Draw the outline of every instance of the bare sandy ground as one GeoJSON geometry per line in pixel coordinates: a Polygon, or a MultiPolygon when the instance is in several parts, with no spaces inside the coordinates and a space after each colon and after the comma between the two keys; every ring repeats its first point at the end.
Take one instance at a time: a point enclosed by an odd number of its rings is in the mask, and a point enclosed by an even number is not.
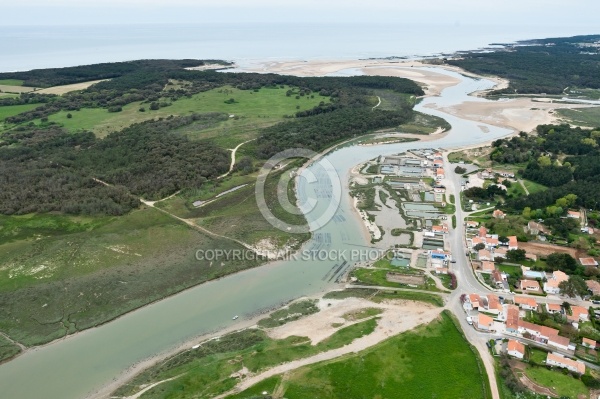
{"type": "Polygon", "coordinates": [[[22,86],[2,85],[0,85],[0,92],[11,93],[18,93],[16,94],[30,92],[35,90],[35,88],[22,86]]]}
{"type": "Polygon", "coordinates": [[[364,299],[354,298],[348,298],[343,300],[321,300],[320,306],[326,306],[321,312],[277,328],[268,334],[274,337],[283,338],[293,335],[302,336],[309,336],[314,343],[322,340],[331,335],[336,329],[331,326],[332,323],[345,322],[343,315],[349,312],[370,307],[380,308],[384,311],[379,315],[380,319],[374,332],[364,337],[356,339],[352,343],[340,348],[320,353],[310,357],[282,364],[255,375],[249,375],[244,379],[232,390],[215,398],[223,398],[233,393],[242,391],[269,377],[287,372],[308,365],[337,358],[341,356],[362,351],[379,343],[390,337],[412,329],[422,324],[428,323],[438,317],[442,309],[421,302],[405,301],[391,301],[378,304],[364,299]]]}
{"type": "MultiPolygon", "coordinates": [[[[427,96],[436,96],[444,89],[459,83],[458,79],[425,69],[417,68],[434,66],[417,61],[361,60],[332,61],[322,60],[320,61],[300,61],[268,62],[246,69],[250,71],[263,72],[270,72],[300,76],[321,76],[352,68],[358,69],[368,75],[377,76],[393,76],[411,79],[423,85],[427,96]]],[[[459,117],[519,131],[531,132],[537,125],[557,122],[557,118],[554,114],[554,110],[561,108],[579,108],[590,107],[590,104],[575,104],[553,103],[551,99],[521,97],[490,102],[469,101],[453,107],[441,108],[441,110],[459,117]]],[[[482,77],[453,66],[445,65],[435,65],[435,66],[476,78],[482,77]]],[[[499,89],[507,87],[509,82],[505,79],[491,76],[484,77],[497,83],[494,89],[499,89]]],[[[480,96],[485,92],[474,92],[473,96],[480,96]]]]}
{"type": "Polygon", "coordinates": [[[36,91],[43,94],[52,94],[61,95],[73,91],[80,90],[84,90],[92,85],[101,82],[107,79],[99,80],[77,83],[73,84],[56,86],[36,91]]]}

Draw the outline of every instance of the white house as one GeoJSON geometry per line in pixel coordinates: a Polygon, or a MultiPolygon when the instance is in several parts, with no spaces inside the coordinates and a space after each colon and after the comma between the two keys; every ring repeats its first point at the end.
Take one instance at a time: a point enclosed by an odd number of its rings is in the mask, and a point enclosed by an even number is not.
{"type": "Polygon", "coordinates": [[[561,271],[554,271],[551,278],[548,279],[544,284],[544,291],[549,294],[559,294],[560,292],[559,285],[560,283],[569,279],[568,275],[561,271]]]}
{"type": "Polygon", "coordinates": [[[523,359],[525,354],[525,348],[524,344],[520,343],[519,341],[513,340],[509,340],[507,346],[507,352],[509,355],[519,359],[523,359]]]}
{"type": "Polygon", "coordinates": [[[548,353],[546,361],[546,365],[554,366],[567,369],[573,372],[581,374],[585,374],[585,365],[583,362],[570,359],[556,353],[548,353]]]}

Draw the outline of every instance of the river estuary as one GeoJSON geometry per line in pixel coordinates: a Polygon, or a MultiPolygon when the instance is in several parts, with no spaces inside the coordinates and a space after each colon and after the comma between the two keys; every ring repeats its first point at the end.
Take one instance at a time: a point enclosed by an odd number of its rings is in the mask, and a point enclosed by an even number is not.
{"type": "MultiPolygon", "coordinates": [[[[7,363],[0,366],[0,397],[14,399],[69,399],[81,398],[110,382],[134,364],[201,334],[228,327],[247,316],[301,296],[315,294],[335,285],[327,275],[338,262],[334,260],[291,260],[275,262],[204,284],[135,311],[107,324],[30,351],[7,363]],[[233,322],[232,315],[240,315],[240,319],[233,322]]],[[[452,126],[450,133],[432,141],[369,146],[346,146],[330,153],[325,157],[334,167],[342,182],[341,204],[330,222],[316,230],[305,248],[342,251],[368,247],[369,243],[360,220],[352,208],[351,199],[347,191],[348,171],[356,165],[381,154],[399,153],[410,148],[452,148],[486,142],[510,134],[511,130],[459,118],[431,108],[433,104],[440,106],[451,106],[467,101],[488,101],[467,96],[472,92],[490,88],[494,85],[493,81],[472,79],[444,69],[428,68],[433,71],[460,79],[460,83],[442,91],[441,96],[426,98],[416,106],[416,110],[445,118],[452,126]]],[[[319,170],[319,165],[312,165],[304,172],[315,174],[317,181],[299,180],[298,192],[299,198],[317,198],[330,187],[327,176],[319,170]]],[[[326,204],[319,203],[315,213],[326,204]]],[[[306,216],[311,221],[311,213],[306,216]]]]}

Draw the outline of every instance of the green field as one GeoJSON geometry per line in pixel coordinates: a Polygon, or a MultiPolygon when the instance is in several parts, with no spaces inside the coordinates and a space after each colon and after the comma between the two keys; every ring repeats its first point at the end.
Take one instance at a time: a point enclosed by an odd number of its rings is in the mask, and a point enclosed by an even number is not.
{"type": "Polygon", "coordinates": [[[389,269],[379,268],[375,269],[361,268],[357,268],[352,271],[352,275],[358,279],[357,284],[363,284],[377,286],[397,288],[412,288],[433,291],[440,291],[435,285],[435,282],[429,277],[425,276],[425,280],[424,284],[419,285],[416,287],[412,287],[405,284],[395,282],[391,282],[386,279],[387,272],[401,273],[411,275],[415,275],[414,270],[416,269],[410,269],[405,272],[403,269],[389,269]]]}
{"type": "Polygon", "coordinates": [[[569,374],[565,375],[559,370],[549,370],[545,367],[529,367],[525,370],[525,374],[533,381],[538,384],[551,389],[557,393],[560,397],[569,397],[574,398],[584,394],[585,398],[589,395],[589,391],[582,381],[573,377],[569,374]]]}
{"type": "Polygon", "coordinates": [[[243,367],[254,373],[282,363],[311,356],[321,352],[339,348],[350,343],[356,339],[373,332],[377,324],[377,320],[372,318],[367,320],[339,329],[330,337],[313,346],[307,337],[293,336],[279,340],[269,339],[262,330],[251,329],[227,335],[217,340],[205,342],[197,349],[183,352],[162,363],[148,369],[137,376],[131,381],[114,392],[113,396],[127,396],[139,391],[141,385],[177,376],[182,376],[172,381],[164,383],[145,393],[142,398],[146,399],[163,398],[211,398],[232,388],[237,380],[230,377],[232,373],[237,372],[243,367]]]}
{"type": "Polygon", "coordinates": [[[269,379],[237,395],[229,397],[238,399],[262,397],[261,393],[265,390],[270,394],[277,391],[277,397],[284,397],[289,399],[302,398],[409,398],[413,399],[426,398],[490,398],[486,374],[475,353],[448,315],[443,313],[441,318],[427,325],[392,338],[364,351],[331,361],[305,367],[269,379]]]}
{"type": "Polygon", "coordinates": [[[23,85],[23,81],[22,80],[14,79],[0,79],[0,85],[17,86],[21,86],[23,85]]]}
{"type": "MultiPolygon", "coordinates": [[[[234,238],[250,244],[255,244],[265,240],[280,248],[285,245],[295,248],[310,237],[308,233],[304,234],[294,234],[274,228],[262,215],[257,204],[255,192],[255,179],[253,174],[252,176],[232,176],[233,183],[225,183],[223,187],[214,188],[220,192],[238,185],[242,183],[247,185],[237,190],[224,195],[212,202],[198,208],[192,206],[193,201],[206,198],[207,191],[200,192],[198,196],[194,196],[195,192],[182,194],[171,199],[158,203],[158,206],[180,217],[192,219],[199,225],[211,231],[234,238]]],[[[265,200],[273,214],[281,220],[293,225],[305,225],[304,216],[287,213],[279,203],[277,196],[277,184],[282,171],[268,177],[265,187],[265,200]]],[[[288,193],[291,202],[295,203],[293,191],[290,186],[288,193]]]]}
{"type": "Polygon", "coordinates": [[[562,117],[575,124],[587,127],[600,127],[600,107],[592,107],[588,108],[568,109],[560,109],[556,112],[562,117]]]}
{"type": "Polygon", "coordinates": [[[328,292],[323,298],[326,299],[342,299],[351,297],[362,298],[367,298],[374,302],[379,302],[396,299],[412,300],[425,302],[439,307],[444,306],[444,300],[438,295],[419,292],[403,291],[387,291],[363,288],[350,288],[344,290],[328,292]]]}
{"type": "Polygon", "coordinates": [[[527,189],[530,194],[533,194],[538,192],[547,190],[547,187],[541,184],[528,180],[523,179],[523,183],[527,189]]]}
{"type": "Polygon", "coordinates": [[[22,105],[18,105],[0,106],[0,122],[4,122],[7,117],[14,116],[27,111],[34,109],[41,104],[24,104],[22,105]]]}
{"type": "Polygon", "coordinates": [[[186,134],[193,138],[215,138],[225,134],[239,136],[241,142],[245,138],[254,137],[257,129],[274,123],[283,119],[284,115],[291,115],[300,110],[311,109],[322,101],[329,102],[329,98],[316,95],[312,98],[308,95],[296,100],[295,96],[285,96],[290,87],[278,88],[263,88],[258,91],[246,90],[241,90],[229,87],[224,87],[196,94],[190,98],[184,97],[172,102],[171,105],[155,110],[150,110],[150,104],[137,102],[123,106],[121,112],[109,112],[105,109],[99,108],[83,108],[78,111],[61,111],[48,117],[48,121],[58,123],[71,131],[88,130],[93,131],[97,136],[102,137],[113,131],[119,130],[132,124],[159,117],[181,116],[193,113],[222,113],[235,116],[224,121],[216,126],[202,127],[198,129],[187,129],[186,134]],[[229,104],[224,102],[232,97],[236,102],[229,104]],[[141,107],[145,107],[145,112],[139,112],[141,107]],[[70,113],[72,118],[66,117],[70,113]]]}
{"type": "Polygon", "coordinates": [[[205,248],[241,249],[240,245],[229,240],[212,238],[192,229],[186,225],[152,208],[142,208],[122,217],[82,218],[43,215],[35,216],[2,217],[0,232],[0,300],[3,310],[0,314],[0,329],[13,339],[26,345],[36,345],[103,323],[129,311],[194,285],[244,269],[256,266],[257,262],[230,261],[220,268],[210,268],[208,262],[197,261],[194,256],[195,250],[205,248]]]}

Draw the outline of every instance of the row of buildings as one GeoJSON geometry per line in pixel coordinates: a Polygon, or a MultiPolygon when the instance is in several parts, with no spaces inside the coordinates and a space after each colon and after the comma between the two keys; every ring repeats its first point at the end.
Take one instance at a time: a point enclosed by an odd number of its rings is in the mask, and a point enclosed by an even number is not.
{"type": "MultiPolygon", "coordinates": [[[[559,330],[551,327],[540,325],[527,321],[522,318],[524,312],[528,310],[538,310],[542,305],[548,313],[565,313],[567,320],[577,327],[580,322],[589,320],[588,310],[580,306],[572,305],[569,313],[564,311],[560,305],[554,304],[538,304],[534,298],[519,296],[514,297],[514,304],[506,304],[497,296],[493,294],[482,296],[473,293],[460,298],[463,302],[463,307],[468,314],[477,311],[476,315],[472,317],[473,325],[478,331],[511,335],[517,338],[528,339],[546,347],[551,350],[575,351],[576,345],[567,338],[559,335],[559,330]]],[[[547,364],[568,369],[583,374],[585,371],[585,366],[582,362],[576,361],[555,353],[549,353],[547,364]]],[[[525,353],[525,344],[513,339],[508,341],[507,352],[512,356],[523,360],[525,353]]],[[[582,346],[594,349],[598,346],[595,341],[586,338],[582,341],[582,346]]]]}

